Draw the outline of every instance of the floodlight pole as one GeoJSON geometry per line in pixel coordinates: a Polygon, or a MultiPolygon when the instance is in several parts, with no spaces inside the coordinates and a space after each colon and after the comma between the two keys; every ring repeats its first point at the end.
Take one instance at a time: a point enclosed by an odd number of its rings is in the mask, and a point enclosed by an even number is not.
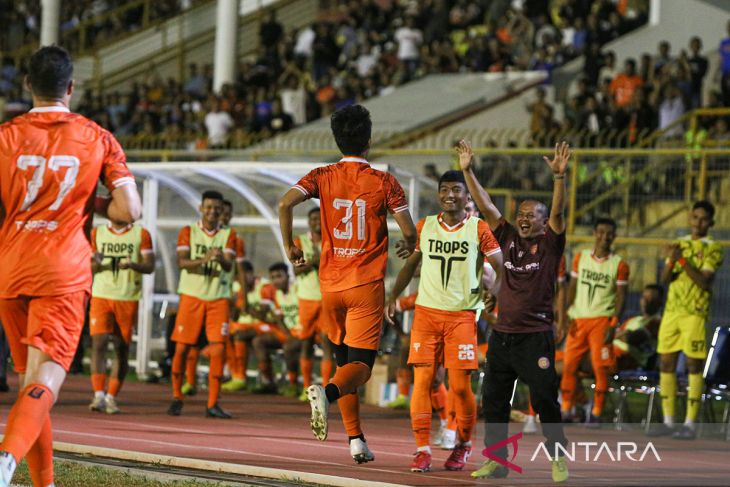
{"type": "Polygon", "coordinates": [[[60,0],[41,0],[41,21],[40,44],[42,46],[48,46],[59,43],[60,15],[60,0]]]}
{"type": "Polygon", "coordinates": [[[217,5],[217,18],[215,36],[213,87],[214,92],[220,94],[223,85],[234,81],[235,73],[237,38],[238,16],[238,0],[218,0],[217,5]]]}

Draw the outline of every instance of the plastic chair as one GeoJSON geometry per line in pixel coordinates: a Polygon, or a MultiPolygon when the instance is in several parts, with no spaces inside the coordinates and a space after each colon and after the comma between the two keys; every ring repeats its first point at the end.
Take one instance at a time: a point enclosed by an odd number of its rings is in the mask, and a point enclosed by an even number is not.
{"type": "Polygon", "coordinates": [[[726,401],[722,421],[726,440],[730,442],[730,428],[728,423],[730,419],[730,383],[730,327],[716,327],[714,333],[703,373],[704,381],[704,387],[700,407],[700,416],[702,420],[698,426],[698,436],[703,435],[705,420],[710,423],[715,423],[714,409],[706,404],[708,399],[726,401]]]}

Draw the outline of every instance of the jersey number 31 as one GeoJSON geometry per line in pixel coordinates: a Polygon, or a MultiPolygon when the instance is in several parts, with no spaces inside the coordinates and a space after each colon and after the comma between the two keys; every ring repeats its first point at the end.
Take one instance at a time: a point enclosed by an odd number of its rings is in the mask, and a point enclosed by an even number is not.
{"type": "Polygon", "coordinates": [[[77,157],[65,155],[59,156],[53,156],[47,160],[44,157],[35,155],[20,155],[17,160],[17,167],[24,171],[34,168],[33,176],[28,183],[27,191],[20,211],[26,211],[37,198],[41,189],[46,168],[56,172],[65,167],[67,170],[63,180],[60,185],[58,194],[54,202],[47,208],[54,211],[59,209],[63,200],[75,184],[79,169],[80,162],[77,157]]]}
{"type": "Polygon", "coordinates": [[[344,225],[346,229],[335,228],[333,233],[335,238],[343,240],[350,240],[353,236],[353,206],[357,207],[357,240],[365,240],[366,232],[365,218],[366,208],[366,201],[361,199],[357,199],[353,201],[347,199],[337,198],[333,200],[333,208],[338,209],[345,208],[346,212],[340,223],[344,225]]]}

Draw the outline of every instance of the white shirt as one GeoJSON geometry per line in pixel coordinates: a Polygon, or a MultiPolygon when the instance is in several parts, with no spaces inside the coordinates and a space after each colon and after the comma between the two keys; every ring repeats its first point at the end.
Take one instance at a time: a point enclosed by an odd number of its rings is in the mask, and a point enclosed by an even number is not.
{"type": "Polygon", "coordinates": [[[233,127],[234,123],[232,118],[227,112],[219,111],[206,114],[204,121],[208,134],[208,141],[210,145],[220,145],[226,142],[229,130],[233,127]]]}
{"type": "Polygon", "coordinates": [[[315,38],[315,32],[309,26],[300,31],[297,37],[294,49],[294,53],[301,56],[310,57],[312,54],[312,48],[313,42],[315,38]]]}
{"type": "MultiPolygon", "coordinates": [[[[685,110],[684,104],[681,97],[677,97],[672,99],[666,99],[659,105],[659,128],[664,129],[677,119],[683,115],[685,110]]],[[[681,125],[677,125],[665,133],[665,137],[679,136],[683,134],[683,129],[681,125]]]]}
{"type": "Polygon", "coordinates": [[[415,60],[419,59],[419,47],[423,40],[422,34],[420,30],[406,27],[401,27],[395,31],[395,37],[398,43],[398,49],[397,56],[399,60],[415,60]]]}
{"type": "Polygon", "coordinates": [[[304,89],[300,87],[297,89],[283,89],[280,96],[282,104],[282,110],[291,116],[296,126],[306,122],[306,94],[304,89]]]}
{"type": "Polygon", "coordinates": [[[378,59],[378,55],[371,53],[366,54],[362,54],[357,58],[356,63],[356,67],[359,77],[365,77],[369,75],[372,69],[377,63],[378,59]]]}

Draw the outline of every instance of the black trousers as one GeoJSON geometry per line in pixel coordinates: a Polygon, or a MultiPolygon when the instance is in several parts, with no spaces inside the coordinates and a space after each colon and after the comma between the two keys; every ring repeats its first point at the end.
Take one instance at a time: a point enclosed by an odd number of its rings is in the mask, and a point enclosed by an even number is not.
{"type": "MultiPolygon", "coordinates": [[[[511,407],[510,401],[512,397],[516,379],[520,379],[529,386],[532,406],[540,418],[548,452],[552,455],[555,450],[555,443],[567,446],[567,440],[564,434],[558,397],[559,381],[555,368],[555,345],[552,331],[528,333],[505,333],[494,331],[490,335],[485,375],[482,392],[484,417],[486,424],[485,445],[489,446],[507,439],[511,407]]],[[[507,446],[491,452],[496,456],[507,458],[507,446]]]]}

